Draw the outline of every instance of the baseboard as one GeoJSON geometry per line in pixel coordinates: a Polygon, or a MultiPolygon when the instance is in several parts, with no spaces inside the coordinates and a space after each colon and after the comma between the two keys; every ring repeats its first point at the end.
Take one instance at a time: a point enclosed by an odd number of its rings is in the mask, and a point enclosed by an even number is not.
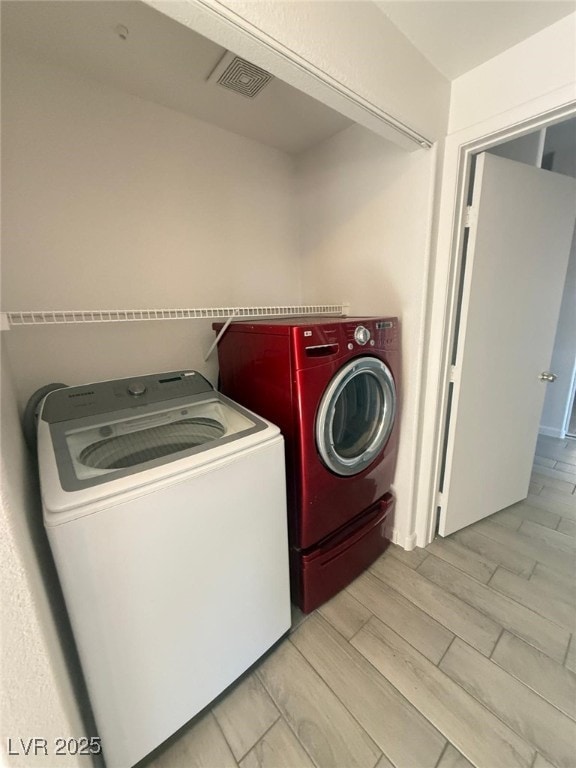
{"type": "Polygon", "coordinates": [[[565,437],[565,433],[560,429],[553,428],[549,427],[541,426],[539,428],[539,435],[562,439],[565,437]]]}
{"type": "Polygon", "coordinates": [[[394,528],[392,535],[392,542],[397,545],[401,547],[407,551],[410,551],[414,549],[416,545],[416,531],[407,536],[402,535],[398,529],[394,528]]]}

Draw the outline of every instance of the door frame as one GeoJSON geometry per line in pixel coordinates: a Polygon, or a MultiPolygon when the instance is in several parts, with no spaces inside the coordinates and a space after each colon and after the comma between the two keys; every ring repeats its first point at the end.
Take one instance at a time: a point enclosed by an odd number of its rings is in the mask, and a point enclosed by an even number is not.
{"type": "Polygon", "coordinates": [[[566,437],[567,435],[574,436],[569,431],[569,427],[570,425],[572,412],[576,404],[576,359],[575,362],[572,375],[572,380],[569,399],[566,408],[563,427],[563,433],[562,437],[566,437]]]}
{"type": "Polygon", "coordinates": [[[459,280],[464,233],[464,222],[473,156],[485,150],[576,116],[576,104],[573,87],[566,87],[508,112],[448,136],[444,143],[441,192],[434,216],[433,233],[436,244],[429,275],[426,317],[429,330],[429,340],[424,361],[419,410],[418,472],[413,525],[415,544],[423,548],[434,539],[438,509],[438,491],[444,451],[451,362],[450,353],[458,319],[459,280]]]}

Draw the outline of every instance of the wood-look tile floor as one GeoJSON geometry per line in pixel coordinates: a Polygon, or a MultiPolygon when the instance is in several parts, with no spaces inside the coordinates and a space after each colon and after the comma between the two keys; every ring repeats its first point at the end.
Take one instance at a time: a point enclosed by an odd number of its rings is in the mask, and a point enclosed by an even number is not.
{"type": "Polygon", "coordinates": [[[210,710],[146,763],[146,768],[391,768],[576,768],[576,649],[575,632],[576,468],[576,440],[539,439],[529,498],[451,536],[409,553],[392,546],[370,569],[334,599],[307,617],[298,616],[290,636],[210,710]]]}

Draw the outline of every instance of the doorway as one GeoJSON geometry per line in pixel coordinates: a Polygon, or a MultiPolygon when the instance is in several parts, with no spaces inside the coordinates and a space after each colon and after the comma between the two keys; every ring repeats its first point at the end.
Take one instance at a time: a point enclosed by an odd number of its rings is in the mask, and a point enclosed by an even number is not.
{"type": "MultiPolygon", "coordinates": [[[[576,379],[576,335],[573,330],[576,326],[576,228],[574,233],[551,362],[550,369],[558,378],[547,390],[541,417],[539,433],[545,436],[562,439],[568,435],[576,438],[576,414],[575,401],[576,379]]],[[[546,131],[542,166],[554,172],[576,178],[576,117],[549,127],[546,131]]]]}
{"type": "MultiPolygon", "coordinates": [[[[458,320],[458,301],[460,274],[460,257],[465,236],[464,214],[467,203],[468,182],[476,155],[519,139],[533,146],[539,144],[527,137],[571,118],[576,114],[576,106],[573,102],[568,105],[534,115],[524,111],[523,118],[496,131],[488,132],[481,136],[471,128],[447,139],[443,178],[444,184],[440,209],[438,252],[434,276],[434,302],[431,324],[431,347],[438,358],[428,361],[428,382],[432,384],[426,392],[422,412],[423,431],[420,456],[423,470],[418,493],[424,495],[416,520],[416,539],[419,546],[424,546],[433,539],[441,497],[437,489],[442,470],[443,444],[451,387],[451,355],[458,320]],[[430,459],[425,455],[430,449],[430,459]]],[[[544,154],[544,145],[540,139],[540,165],[544,154]]]]}
{"type": "MultiPolygon", "coordinates": [[[[576,400],[575,395],[576,373],[576,266],[576,230],[575,226],[551,360],[549,369],[557,379],[548,385],[540,419],[539,433],[534,456],[527,504],[538,509],[544,508],[552,501],[567,504],[572,502],[571,490],[576,482],[576,442],[569,437],[576,437],[576,400]]],[[[551,172],[576,178],[576,118],[572,118],[516,140],[502,144],[489,151],[500,156],[536,165],[551,172]]]]}
{"type": "Polygon", "coordinates": [[[570,411],[570,416],[566,433],[568,437],[576,439],[576,390],[572,397],[572,405],[570,411]]]}

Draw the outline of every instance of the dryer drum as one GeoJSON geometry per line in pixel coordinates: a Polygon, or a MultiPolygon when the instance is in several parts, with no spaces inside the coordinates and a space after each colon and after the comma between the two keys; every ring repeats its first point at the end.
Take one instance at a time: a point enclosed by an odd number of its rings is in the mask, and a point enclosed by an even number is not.
{"type": "Polygon", "coordinates": [[[346,459],[357,459],[371,446],[381,430],[381,422],[382,414],[386,413],[386,405],[384,395],[380,383],[372,376],[357,376],[347,383],[340,393],[334,405],[332,429],[334,448],[338,455],[346,459]]]}
{"type": "Polygon", "coordinates": [[[396,392],[392,374],[384,362],[376,358],[367,356],[354,359],[341,368],[328,385],[320,403],[316,420],[316,444],[320,455],[328,469],[341,476],[351,476],[362,471],[372,463],[385,445],[393,429],[396,411],[396,392]]]}
{"type": "Polygon", "coordinates": [[[166,424],[137,431],[129,434],[118,435],[93,443],[82,450],[78,458],[81,463],[92,468],[107,470],[131,467],[141,463],[160,458],[210,442],[224,435],[226,428],[216,420],[207,418],[192,418],[178,421],[177,423],[166,424]]]}

